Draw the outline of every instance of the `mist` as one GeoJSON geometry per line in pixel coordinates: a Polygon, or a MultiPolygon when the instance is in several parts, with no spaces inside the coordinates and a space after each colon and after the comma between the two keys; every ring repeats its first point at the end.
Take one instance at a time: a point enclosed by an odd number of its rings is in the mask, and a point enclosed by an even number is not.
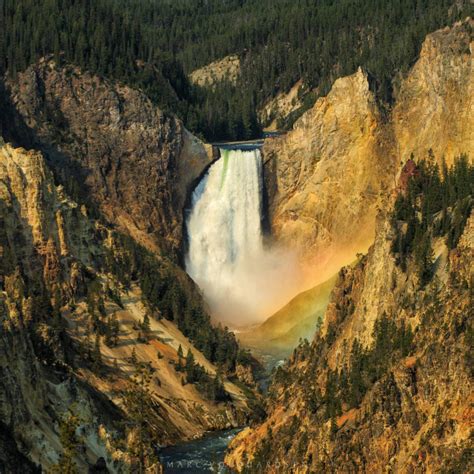
{"type": "Polygon", "coordinates": [[[186,258],[186,270],[201,288],[214,318],[234,329],[261,322],[275,312],[297,293],[302,284],[295,254],[283,248],[264,244],[262,229],[262,159],[258,149],[248,151],[238,150],[221,150],[221,158],[211,166],[208,172],[198,185],[192,196],[192,208],[187,220],[189,248],[186,258]]]}
{"type": "Polygon", "coordinates": [[[215,319],[227,325],[232,329],[236,330],[262,322],[286,304],[293,296],[299,292],[303,284],[296,257],[293,253],[280,248],[270,248],[253,255],[249,255],[240,259],[236,265],[223,267],[219,273],[218,278],[199,282],[215,319]]]}

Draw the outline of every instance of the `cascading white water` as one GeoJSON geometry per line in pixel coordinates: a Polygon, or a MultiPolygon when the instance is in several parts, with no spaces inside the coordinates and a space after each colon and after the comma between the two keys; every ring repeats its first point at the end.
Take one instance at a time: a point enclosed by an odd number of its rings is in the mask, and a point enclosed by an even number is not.
{"type": "Polygon", "coordinates": [[[270,306],[275,309],[286,302],[288,285],[288,259],[264,249],[262,231],[262,159],[259,149],[254,149],[249,151],[221,149],[221,158],[212,165],[193,193],[191,212],[187,220],[187,228],[189,248],[186,260],[186,270],[202,289],[216,318],[234,327],[254,322],[269,314],[270,306]]]}

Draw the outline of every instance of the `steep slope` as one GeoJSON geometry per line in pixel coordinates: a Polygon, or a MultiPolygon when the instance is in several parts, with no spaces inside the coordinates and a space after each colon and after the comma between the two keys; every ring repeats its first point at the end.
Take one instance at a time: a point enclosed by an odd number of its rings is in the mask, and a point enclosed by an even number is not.
{"type": "MultiPolygon", "coordinates": [[[[331,241],[307,224],[313,216],[332,216],[328,235],[350,238],[360,246],[363,228],[352,212],[372,215],[365,230],[375,231],[375,239],[366,256],[358,254],[356,266],[342,268],[325,314],[323,326],[311,344],[302,343],[287,363],[275,372],[268,399],[266,422],[243,431],[232,444],[225,462],[242,472],[385,472],[472,472],[472,298],[474,243],[472,140],[472,41],[473,21],[469,19],[428,36],[417,63],[401,82],[394,109],[381,121],[371,122],[386,140],[382,153],[394,158],[377,195],[367,201],[367,209],[357,205],[360,191],[356,178],[348,179],[341,164],[337,175],[316,174],[321,162],[316,158],[326,137],[317,134],[324,121],[322,100],[285,136],[266,143],[270,214],[274,231],[282,240],[300,245],[303,260],[330,248],[331,241]],[[345,192],[331,197],[328,190],[323,196],[311,194],[314,189],[323,189],[326,182],[339,191],[340,183],[346,183],[345,192]],[[318,180],[309,179],[307,169],[314,170],[318,180]],[[340,210],[352,203],[355,207],[343,214],[340,210]],[[313,214],[306,216],[305,210],[314,205],[313,214]],[[311,141],[302,143],[308,133],[311,141]]],[[[332,133],[343,145],[362,146],[367,139],[353,124],[366,123],[360,119],[378,116],[367,112],[350,120],[334,120],[332,133]]],[[[336,92],[345,84],[350,97],[361,98],[357,91],[369,91],[366,74],[360,73],[335,83],[336,92]]],[[[332,91],[326,101],[327,107],[348,103],[343,95],[331,106],[332,91]]],[[[332,159],[336,164],[340,157],[335,151],[332,159]]],[[[360,148],[372,158],[371,149],[360,148]]],[[[368,157],[361,156],[361,167],[368,157]]]]}
{"type": "Polygon", "coordinates": [[[404,161],[413,153],[416,158],[426,157],[430,149],[439,161],[444,157],[447,163],[451,164],[454,158],[463,153],[471,153],[474,148],[474,139],[472,131],[474,127],[474,70],[473,56],[474,52],[473,34],[474,20],[468,20],[428,35],[424,43],[418,60],[406,78],[402,82],[398,92],[392,120],[400,159],[404,161]]]}
{"type": "Polygon", "coordinates": [[[283,359],[289,356],[293,350],[299,343],[301,339],[311,339],[323,320],[324,313],[329,302],[329,298],[336,281],[336,276],[327,281],[296,296],[285,306],[258,326],[237,334],[239,341],[245,346],[255,351],[270,354],[275,358],[283,359]]]}
{"type": "Polygon", "coordinates": [[[360,68],[354,75],[337,80],[327,96],[319,99],[313,108],[304,114],[286,135],[266,140],[263,148],[270,227],[277,240],[299,252],[302,266],[308,277],[311,286],[328,278],[342,266],[354,260],[357,253],[365,252],[373,241],[377,208],[382,204],[382,197],[395,187],[397,174],[413,152],[416,160],[426,157],[430,147],[439,161],[444,156],[448,164],[461,153],[472,153],[474,149],[472,136],[474,95],[473,91],[474,71],[472,64],[472,20],[468,19],[428,36],[416,64],[401,81],[394,108],[390,113],[381,108],[372,90],[374,80],[360,68]]]}
{"type": "Polygon", "coordinates": [[[265,130],[270,131],[278,130],[285,122],[288,117],[302,106],[301,96],[306,92],[303,85],[302,81],[300,80],[286,93],[281,92],[263,105],[259,111],[259,119],[265,126],[265,130]]]}
{"type": "Polygon", "coordinates": [[[324,281],[337,271],[340,266],[353,260],[357,252],[366,250],[372,241],[376,208],[381,192],[391,186],[395,172],[396,159],[379,111],[374,95],[370,90],[367,76],[360,68],[356,74],[336,81],[327,97],[319,99],[313,109],[302,116],[288,134],[266,141],[263,150],[270,219],[272,232],[278,241],[300,252],[302,262],[313,284],[324,281]]]}
{"type": "MultiPolygon", "coordinates": [[[[286,364],[275,373],[268,403],[268,418],[263,424],[242,432],[232,444],[225,462],[242,472],[281,472],[282,466],[285,472],[384,472],[387,468],[394,472],[472,472],[472,353],[473,315],[472,297],[474,245],[474,217],[471,213],[473,198],[471,185],[467,222],[462,235],[454,250],[448,251],[444,237],[433,240],[434,257],[428,284],[424,283],[419,257],[420,247],[414,246],[413,257],[404,271],[394,250],[397,228],[391,216],[380,216],[375,243],[355,267],[341,270],[322,329],[311,344],[302,344],[286,364]]],[[[431,232],[435,232],[438,218],[434,216],[431,232]]]]}
{"type": "Polygon", "coordinates": [[[0,203],[1,229],[1,318],[2,322],[0,367],[2,374],[0,388],[2,426],[6,426],[19,450],[36,463],[48,466],[57,461],[61,448],[58,430],[61,418],[73,401],[84,420],[83,426],[85,451],[80,463],[83,468],[88,460],[92,465],[99,456],[110,457],[111,453],[99,438],[98,426],[105,425],[104,434],[113,428],[112,421],[114,417],[121,418],[120,411],[101,397],[92,387],[83,383],[68,370],[67,359],[61,340],[61,333],[52,323],[51,305],[44,299],[45,286],[61,279],[72,293],[83,291],[78,263],[65,256],[73,248],[75,254],[91,255],[86,249],[90,243],[91,229],[87,226],[83,227],[79,209],[74,209],[52,182],[51,174],[46,170],[41,155],[11,148],[2,144],[0,167],[1,194],[0,203]],[[81,238],[74,240],[67,246],[62,238],[82,234],[81,238]],[[70,234],[66,233],[65,222],[77,231],[70,234]],[[58,265],[62,256],[65,265],[58,265]],[[49,313],[50,325],[47,319],[49,313]]]}
{"type": "Polygon", "coordinates": [[[188,195],[195,182],[212,160],[209,149],[187,131],[179,120],[160,111],[143,93],[84,72],[72,65],[61,65],[47,57],[18,75],[18,80],[8,82],[3,105],[10,112],[2,117],[3,135],[25,146],[43,151],[56,176],[75,197],[86,199],[112,222],[118,225],[153,250],[160,248],[175,255],[179,252],[182,241],[182,212],[188,195]]]}
{"type": "MultiPolygon", "coordinates": [[[[74,416],[80,417],[73,431],[81,435],[72,456],[81,473],[103,456],[110,472],[118,472],[123,466],[138,465],[137,449],[146,449],[148,467],[155,463],[148,439],[161,444],[200,435],[206,430],[235,426],[247,417],[247,396],[226,378],[240,370],[236,361],[238,348],[233,337],[222,329],[213,329],[194,284],[181,270],[163,258],[159,260],[97,219],[91,219],[85,206],[79,206],[67,196],[62,186],[56,186],[41,154],[2,144],[0,148],[0,316],[3,329],[0,334],[0,420],[2,433],[0,467],[7,469],[16,451],[46,469],[62,461],[66,451],[63,425],[74,416]],[[137,425],[137,408],[146,418],[137,425]],[[145,283],[144,272],[154,283],[154,288],[145,283]],[[14,441],[8,445],[3,440],[5,432],[14,441]]],[[[32,468],[19,456],[26,469],[32,468]]]]}

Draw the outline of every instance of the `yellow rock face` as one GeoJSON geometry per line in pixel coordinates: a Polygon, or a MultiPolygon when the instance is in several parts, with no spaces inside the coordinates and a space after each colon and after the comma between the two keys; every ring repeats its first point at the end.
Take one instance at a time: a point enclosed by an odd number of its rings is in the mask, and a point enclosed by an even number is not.
{"type": "Polygon", "coordinates": [[[400,156],[404,161],[412,152],[416,159],[426,157],[431,148],[436,159],[440,162],[443,156],[450,165],[456,157],[463,153],[472,154],[474,147],[474,75],[473,60],[474,43],[471,31],[474,24],[473,20],[469,19],[450,28],[445,28],[427,36],[422,48],[419,59],[401,85],[393,115],[393,126],[399,149],[400,156]]]}
{"type": "MultiPolygon", "coordinates": [[[[161,443],[196,437],[211,429],[222,429],[240,425],[248,412],[246,395],[238,386],[228,380],[224,381],[225,389],[236,403],[214,403],[193,384],[182,384],[183,374],[176,365],[178,346],[186,353],[191,350],[197,362],[211,375],[218,371],[172,321],[155,319],[137,284],[125,290],[102,262],[105,255],[121,255],[125,252],[112,229],[99,220],[88,218],[86,208],[69,199],[61,186],[57,186],[41,153],[11,146],[0,139],[0,373],[9,375],[0,378],[1,422],[12,427],[12,437],[33,461],[47,470],[55,463],[62,449],[55,426],[71,404],[86,422],[88,434],[84,441],[84,454],[78,460],[78,472],[88,472],[86,461],[94,464],[99,456],[123,460],[124,454],[99,433],[107,433],[111,425],[105,413],[114,404],[125,411],[121,391],[126,388],[135,370],[129,359],[134,355],[154,369],[154,375],[150,385],[150,396],[159,408],[161,443]],[[120,329],[117,343],[109,346],[99,336],[97,340],[104,367],[99,371],[92,371],[81,348],[89,345],[91,312],[87,297],[92,280],[103,303],[103,318],[115,318],[120,329]],[[61,379],[44,360],[46,356],[31,341],[39,341],[53,348],[57,366],[64,364],[62,348],[57,339],[54,308],[61,314],[69,347],[74,358],[74,365],[69,366],[67,378],[61,379]],[[146,314],[150,319],[150,334],[144,338],[140,328],[146,314]],[[51,306],[35,294],[43,284],[51,306]],[[112,287],[121,304],[108,295],[112,287]],[[99,408],[104,416],[99,426],[97,413],[99,408]],[[110,403],[103,404],[106,396],[110,403]]],[[[191,153],[193,144],[200,149],[201,145],[188,136],[182,152],[191,153]]],[[[166,269],[173,272],[177,282],[184,278],[184,272],[171,264],[166,269]]],[[[199,156],[189,166],[199,165],[199,156]]]]}
{"type": "Polygon", "coordinates": [[[291,472],[441,472],[455,460],[453,471],[467,472],[472,435],[472,382],[467,331],[472,304],[474,214],[470,216],[456,250],[448,252],[443,239],[433,240],[433,253],[437,263],[432,285],[421,290],[415,272],[404,272],[396,264],[391,248],[393,229],[388,212],[375,213],[378,205],[387,212],[395,201],[394,186],[402,166],[413,152],[416,160],[427,157],[441,161],[443,154],[450,165],[461,152],[474,156],[472,137],[473,119],[472,20],[467,20],[448,29],[440,30],[427,38],[417,63],[402,82],[391,114],[382,118],[362,72],[336,82],[329,96],[319,100],[287,136],[268,142],[266,146],[267,171],[273,171],[275,177],[269,188],[270,219],[277,238],[299,247],[302,262],[313,262],[317,270],[318,256],[342,246],[353,250],[376,229],[374,242],[367,255],[357,259],[356,265],[341,270],[331,296],[321,331],[310,346],[302,345],[291,357],[271,386],[266,421],[244,432],[231,443],[226,462],[238,471],[250,462],[267,462],[261,472],[291,472]],[[328,394],[328,369],[339,371],[350,363],[352,345],[357,341],[366,347],[372,345],[374,325],[384,314],[413,331],[415,343],[408,357],[397,355],[388,372],[367,391],[357,407],[341,406],[342,414],[331,422],[326,415],[317,415],[328,394]],[[370,198],[359,203],[360,193],[365,191],[370,198]]]}
{"type": "Polygon", "coordinates": [[[240,60],[238,56],[234,55],[224,57],[220,60],[211,63],[201,68],[194,70],[190,75],[191,82],[202,87],[210,86],[209,87],[215,86],[216,82],[227,81],[235,84],[240,73],[240,60]]]}
{"type": "Polygon", "coordinates": [[[396,166],[396,160],[390,138],[383,124],[374,96],[370,90],[366,74],[360,68],[354,75],[337,80],[328,96],[318,100],[313,109],[305,113],[286,136],[266,141],[264,148],[264,155],[269,203],[270,220],[273,233],[279,241],[299,251],[301,261],[312,284],[322,282],[333,274],[338,268],[354,259],[356,253],[367,249],[373,238],[376,208],[381,199],[381,193],[393,184],[396,166]]]}
{"type": "Polygon", "coordinates": [[[336,81],[327,97],[320,98],[313,107],[296,122],[293,129],[284,136],[267,140],[263,148],[271,230],[278,241],[298,251],[301,263],[308,276],[308,286],[322,282],[343,265],[353,261],[357,252],[365,252],[373,240],[377,208],[385,206],[384,199],[394,187],[402,165],[413,153],[416,160],[427,157],[430,148],[439,162],[444,155],[449,165],[461,152],[474,156],[474,85],[474,71],[472,65],[473,44],[470,31],[474,22],[468,19],[463,22],[436,32],[427,37],[417,63],[402,81],[391,114],[382,113],[374,95],[370,89],[368,75],[359,69],[355,74],[336,81]]]}

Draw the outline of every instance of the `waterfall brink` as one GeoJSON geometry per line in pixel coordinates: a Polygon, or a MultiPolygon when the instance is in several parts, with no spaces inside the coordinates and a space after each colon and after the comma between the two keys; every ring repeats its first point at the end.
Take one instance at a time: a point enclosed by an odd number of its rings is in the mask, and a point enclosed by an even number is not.
{"type": "Polygon", "coordinates": [[[189,248],[185,263],[188,274],[196,281],[203,291],[215,318],[235,327],[260,320],[265,316],[269,316],[269,302],[284,304],[285,299],[276,297],[273,290],[275,278],[286,285],[285,278],[280,281],[281,275],[275,275],[287,261],[264,249],[262,231],[262,161],[260,150],[256,149],[248,151],[222,149],[220,159],[212,165],[193,193],[191,212],[187,220],[187,228],[189,248]]]}

